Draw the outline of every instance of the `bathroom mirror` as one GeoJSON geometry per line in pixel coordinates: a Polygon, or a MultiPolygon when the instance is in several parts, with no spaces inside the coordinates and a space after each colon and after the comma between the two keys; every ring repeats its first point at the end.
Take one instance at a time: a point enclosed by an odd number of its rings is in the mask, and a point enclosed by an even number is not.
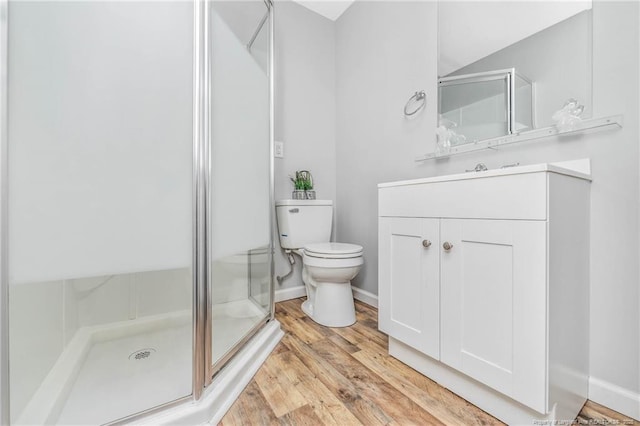
{"type": "Polygon", "coordinates": [[[444,132],[451,146],[466,144],[513,134],[521,134],[534,129],[553,125],[552,115],[572,97],[585,107],[580,118],[589,118],[592,110],[592,28],[591,1],[539,1],[533,2],[475,1],[440,1],[438,9],[439,136],[444,132]]]}

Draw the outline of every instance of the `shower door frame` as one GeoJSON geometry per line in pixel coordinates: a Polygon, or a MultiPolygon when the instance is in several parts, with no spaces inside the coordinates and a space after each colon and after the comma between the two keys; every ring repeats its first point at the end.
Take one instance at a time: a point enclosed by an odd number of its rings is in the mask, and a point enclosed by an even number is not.
{"type": "MultiPolygon", "coordinates": [[[[224,358],[214,365],[212,361],[211,333],[212,329],[211,314],[212,302],[208,279],[209,213],[211,166],[209,157],[211,140],[210,122],[211,96],[210,72],[211,68],[210,18],[211,0],[193,0],[194,31],[193,36],[193,137],[192,234],[192,280],[193,284],[192,327],[192,394],[116,420],[109,424],[120,424],[143,418],[175,406],[200,400],[206,388],[212,381],[214,376],[265,324],[274,319],[274,245],[275,215],[274,192],[274,8],[272,0],[264,0],[269,16],[269,79],[269,135],[269,242],[268,253],[269,275],[269,311],[265,316],[265,320],[256,325],[224,358]]],[[[7,130],[8,106],[7,101],[8,78],[8,0],[0,0],[0,315],[0,424],[10,424],[8,305],[8,227],[7,214],[8,208],[7,158],[8,135],[7,130]]]]}
{"type": "Polygon", "coordinates": [[[8,275],[7,271],[8,259],[7,251],[8,243],[8,224],[7,220],[8,204],[8,168],[7,149],[8,145],[7,118],[8,98],[7,94],[8,84],[8,0],[0,0],[0,424],[8,425],[10,421],[9,404],[9,349],[8,320],[9,316],[8,301],[8,275]]]}
{"type": "Polygon", "coordinates": [[[208,173],[205,160],[208,152],[209,128],[209,122],[208,115],[210,110],[208,73],[210,69],[209,16],[210,5],[208,0],[194,0],[194,33],[193,84],[194,88],[193,139],[193,216],[192,220],[193,232],[192,240],[193,244],[193,301],[192,305],[193,325],[193,342],[192,397],[194,401],[201,398],[205,385],[205,336],[207,312],[207,306],[206,301],[208,294],[206,283],[207,272],[206,265],[207,230],[206,212],[206,185],[208,173]]]}

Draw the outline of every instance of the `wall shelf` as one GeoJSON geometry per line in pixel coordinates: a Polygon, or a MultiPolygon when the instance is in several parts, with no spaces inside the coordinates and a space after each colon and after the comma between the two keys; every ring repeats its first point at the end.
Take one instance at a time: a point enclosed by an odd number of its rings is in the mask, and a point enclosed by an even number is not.
{"type": "Polygon", "coordinates": [[[591,133],[595,131],[610,130],[622,128],[623,119],[623,115],[616,115],[607,117],[587,119],[578,124],[575,129],[568,131],[560,131],[554,126],[530,130],[519,133],[475,142],[451,147],[449,152],[445,154],[430,153],[415,158],[416,163],[427,160],[447,158],[452,156],[484,149],[496,149],[501,146],[522,142],[530,141],[555,136],[560,136],[574,134],[584,134],[591,133]]]}

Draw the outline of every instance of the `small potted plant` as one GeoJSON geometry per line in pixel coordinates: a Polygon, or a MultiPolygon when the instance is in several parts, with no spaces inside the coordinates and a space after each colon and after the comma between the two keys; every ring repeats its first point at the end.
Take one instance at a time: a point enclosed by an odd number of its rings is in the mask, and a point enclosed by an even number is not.
{"type": "Polygon", "coordinates": [[[292,194],[293,199],[316,199],[315,192],[313,189],[313,181],[312,176],[310,172],[302,170],[303,171],[295,171],[295,178],[290,176],[291,182],[292,180],[294,186],[294,190],[292,194]]]}

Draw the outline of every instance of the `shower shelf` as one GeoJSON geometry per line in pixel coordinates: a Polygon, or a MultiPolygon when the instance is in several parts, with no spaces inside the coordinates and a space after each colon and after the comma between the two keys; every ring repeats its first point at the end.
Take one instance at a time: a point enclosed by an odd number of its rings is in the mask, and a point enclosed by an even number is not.
{"type": "Polygon", "coordinates": [[[585,134],[597,131],[617,129],[622,128],[623,120],[623,115],[616,115],[607,117],[587,119],[578,124],[575,129],[567,131],[560,131],[554,126],[536,129],[517,134],[504,136],[451,147],[449,152],[445,154],[430,153],[415,158],[414,161],[419,162],[434,159],[438,159],[447,158],[451,156],[485,149],[496,149],[504,145],[541,139],[553,136],[560,136],[574,134],[585,134]]]}

